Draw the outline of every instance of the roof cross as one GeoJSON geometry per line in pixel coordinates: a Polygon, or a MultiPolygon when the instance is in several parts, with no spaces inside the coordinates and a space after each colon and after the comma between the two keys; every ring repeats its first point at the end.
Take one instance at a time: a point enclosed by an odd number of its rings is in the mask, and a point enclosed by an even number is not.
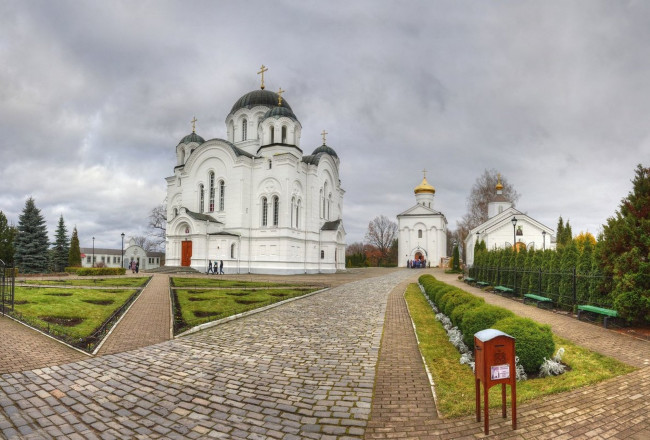
{"type": "Polygon", "coordinates": [[[326,135],[328,134],[324,129],[321,134],[322,136],[323,141],[323,145],[327,144],[326,143],[326,135]]]}
{"type": "Polygon", "coordinates": [[[426,172],[427,172],[426,168],[422,170],[423,174],[423,176],[426,180],[426,172]]]}
{"type": "Polygon", "coordinates": [[[264,72],[268,71],[268,68],[263,65],[262,65],[259,72],[257,72],[258,75],[261,74],[261,87],[262,91],[265,87],[264,82],[264,72]]]}
{"type": "Polygon", "coordinates": [[[197,120],[194,115],[193,120],[189,121],[192,123],[192,128],[194,134],[195,132],[195,124],[197,121],[197,120]]]}
{"type": "Polygon", "coordinates": [[[281,96],[285,91],[280,87],[279,91],[278,92],[278,106],[281,106],[282,104],[282,96],[281,96]]]}

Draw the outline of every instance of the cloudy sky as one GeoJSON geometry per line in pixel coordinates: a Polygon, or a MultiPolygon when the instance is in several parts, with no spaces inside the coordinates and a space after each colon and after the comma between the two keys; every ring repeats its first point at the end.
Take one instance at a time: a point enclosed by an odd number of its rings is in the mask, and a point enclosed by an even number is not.
{"type": "Polygon", "coordinates": [[[345,190],[344,221],[349,243],[362,240],[369,221],[382,214],[392,218],[414,204],[413,188],[421,182],[423,168],[428,169],[427,179],[437,189],[435,207],[446,215],[451,229],[466,211],[466,199],[475,180],[486,169],[498,169],[521,195],[517,207],[554,229],[559,216],[570,220],[574,232],[597,232],[630,190],[636,164],[650,165],[650,2],[634,1],[301,1],[1,1],[0,10],[0,209],[15,224],[27,198],[32,196],[46,218],[51,237],[61,213],[70,230],[77,225],[82,247],[91,245],[120,248],[120,234],[145,235],[149,211],[165,199],[165,177],[173,174],[175,145],[191,130],[190,120],[197,115],[197,133],[206,139],[226,136],[225,117],[238,97],[259,87],[258,67],[268,65],[265,81],[269,90],[281,88],[303,127],[301,146],[308,153],[321,144],[320,131],[329,131],[327,142],[341,157],[341,180],[345,190]]]}

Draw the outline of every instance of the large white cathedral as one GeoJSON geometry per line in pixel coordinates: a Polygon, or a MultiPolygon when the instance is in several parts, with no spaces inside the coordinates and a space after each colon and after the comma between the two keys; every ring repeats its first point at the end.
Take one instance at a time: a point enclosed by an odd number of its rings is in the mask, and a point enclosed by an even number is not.
{"type": "Polygon", "coordinates": [[[282,96],[282,89],[277,93],[264,89],[263,65],[261,88],[245,94],[235,102],[226,118],[227,139],[204,139],[196,133],[194,118],[192,132],[183,138],[176,147],[177,162],[172,176],[167,177],[166,266],[189,266],[205,272],[210,261],[223,261],[224,273],[267,273],[272,274],[331,273],[345,269],[345,232],[342,221],[343,198],[344,194],[339,177],[339,158],[335,150],[326,145],[326,131],[322,133],[324,141],[309,154],[304,154],[300,142],[302,126],[289,104],[282,96]]]}

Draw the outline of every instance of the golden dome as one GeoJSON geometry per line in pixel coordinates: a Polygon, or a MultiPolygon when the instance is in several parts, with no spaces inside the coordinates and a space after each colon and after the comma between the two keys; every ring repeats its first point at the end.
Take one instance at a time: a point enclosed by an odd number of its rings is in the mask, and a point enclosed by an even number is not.
{"type": "Polygon", "coordinates": [[[499,191],[501,191],[503,188],[503,186],[501,182],[500,175],[499,173],[498,176],[498,181],[496,186],[496,190],[499,191]]]}
{"type": "Polygon", "coordinates": [[[422,181],[414,190],[415,194],[424,193],[428,193],[435,194],[435,188],[428,183],[425,177],[424,177],[422,181]]]}

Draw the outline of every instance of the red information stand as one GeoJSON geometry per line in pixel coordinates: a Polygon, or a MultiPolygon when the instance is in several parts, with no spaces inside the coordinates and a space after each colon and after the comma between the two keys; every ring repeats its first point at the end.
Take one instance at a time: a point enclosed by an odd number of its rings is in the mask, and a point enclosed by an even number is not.
{"type": "Polygon", "coordinates": [[[489,434],[489,388],[500,383],[502,387],[502,416],[506,419],[506,384],[510,385],[511,390],[512,422],[513,429],[516,430],[516,380],[515,357],[515,338],[496,329],[487,329],[478,332],[474,335],[475,351],[475,376],[476,410],[477,421],[481,420],[480,384],[483,383],[484,407],[484,426],[485,434],[489,434]]]}

